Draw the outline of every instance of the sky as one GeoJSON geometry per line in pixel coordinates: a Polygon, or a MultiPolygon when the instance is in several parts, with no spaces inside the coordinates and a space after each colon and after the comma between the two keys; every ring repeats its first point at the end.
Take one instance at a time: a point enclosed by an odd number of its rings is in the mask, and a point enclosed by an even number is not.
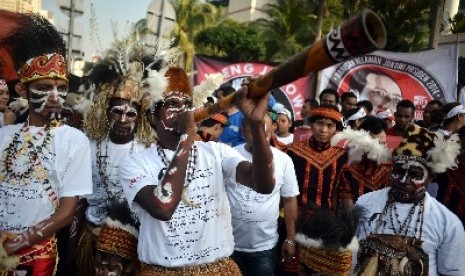
{"type": "MultiPolygon", "coordinates": [[[[111,25],[112,21],[117,22],[119,36],[123,36],[124,30],[127,22],[134,23],[141,19],[145,18],[151,0],[75,0],[76,1],[84,1],[84,14],[81,16],[76,18],[75,24],[80,24],[83,29],[83,39],[82,44],[85,55],[84,60],[90,60],[92,56],[96,51],[92,45],[90,34],[90,27],[91,3],[93,4],[97,17],[98,27],[98,31],[103,50],[110,47],[113,40],[113,33],[111,25]]],[[[56,23],[59,18],[64,19],[68,18],[60,11],[58,5],[58,0],[42,0],[42,9],[48,10],[52,12],[56,23]]],[[[69,1],[72,0],[61,0],[61,2],[69,1]]]]}

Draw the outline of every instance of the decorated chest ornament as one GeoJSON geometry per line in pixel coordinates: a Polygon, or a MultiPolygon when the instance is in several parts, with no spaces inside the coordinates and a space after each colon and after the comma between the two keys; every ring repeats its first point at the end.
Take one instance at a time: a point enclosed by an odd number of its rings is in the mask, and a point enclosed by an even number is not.
{"type": "Polygon", "coordinates": [[[347,126],[343,131],[335,134],[331,140],[331,146],[337,146],[343,143],[342,147],[348,148],[348,160],[349,164],[358,162],[362,160],[363,156],[365,156],[370,160],[374,161],[379,164],[388,163],[391,159],[392,154],[386,146],[380,143],[378,139],[373,138],[368,131],[362,130],[354,130],[347,126]]]}

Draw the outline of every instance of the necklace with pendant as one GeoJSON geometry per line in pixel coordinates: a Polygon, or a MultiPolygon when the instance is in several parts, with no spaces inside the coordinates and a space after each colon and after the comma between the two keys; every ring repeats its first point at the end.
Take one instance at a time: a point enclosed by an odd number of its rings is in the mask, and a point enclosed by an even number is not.
{"type": "MultiPolygon", "coordinates": [[[[187,168],[186,175],[186,180],[183,188],[182,195],[182,201],[188,206],[196,208],[200,208],[200,203],[194,203],[188,198],[187,193],[187,189],[190,183],[192,182],[194,175],[197,159],[198,152],[197,145],[193,144],[189,155],[187,168]]],[[[163,180],[162,179],[171,162],[166,155],[164,151],[159,144],[157,140],[155,143],[157,150],[157,152],[162,161],[165,166],[160,172],[158,176],[159,180],[163,180]]]]}

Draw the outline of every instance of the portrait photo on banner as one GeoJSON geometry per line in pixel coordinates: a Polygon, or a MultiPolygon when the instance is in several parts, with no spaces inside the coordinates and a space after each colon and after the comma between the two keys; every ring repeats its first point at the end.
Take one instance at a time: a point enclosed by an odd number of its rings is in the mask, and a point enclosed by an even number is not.
{"type": "Polygon", "coordinates": [[[458,100],[457,95],[457,51],[455,45],[441,46],[438,49],[412,53],[397,53],[381,51],[374,52],[374,54],[358,57],[328,68],[323,71],[320,84],[320,91],[326,88],[332,88],[337,90],[339,94],[346,92],[352,92],[357,95],[358,101],[365,100],[371,101],[373,105],[373,114],[390,109],[391,113],[395,112],[397,103],[403,99],[411,100],[416,107],[415,120],[423,119],[423,110],[428,102],[432,100],[438,100],[445,103],[458,100]]]}

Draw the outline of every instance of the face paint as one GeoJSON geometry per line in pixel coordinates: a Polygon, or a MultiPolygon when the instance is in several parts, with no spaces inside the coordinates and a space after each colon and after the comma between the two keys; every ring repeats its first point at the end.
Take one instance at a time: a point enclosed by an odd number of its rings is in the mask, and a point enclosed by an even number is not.
{"type": "Polygon", "coordinates": [[[169,131],[174,131],[176,127],[176,119],[178,115],[185,112],[194,111],[194,109],[192,105],[192,101],[190,97],[185,96],[185,94],[178,92],[172,92],[167,95],[164,101],[163,106],[163,114],[161,120],[164,128],[169,131]]]}
{"type": "Polygon", "coordinates": [[[411,157],[409,158],[397,159],[395,161],[391,175],[391,188],[396,200],[403,202],[414,202],[419,199],[422,198],[427,188],[429,176],[429,172],[423,159],[416,159],[411,157]]]}
{"type": "Polygon", "coordinates": [[[65,102],[66,96],[68,91],[62,91],[60,88],[60,92],[57,87],[58,86],[53,86],[53,89],[49,90],[39,90],[31,88],[29,89],[31,93],[30,103],[31,103],[33,107],[35,112],[40,113],[44,108],[48,99],[50,99],[59,103],[60,107],[63,107],[63,103],[65,102]]]}
{"type": "Polygon", "coordinates": [[[136,121],[138,114],[137,110],[133,107],[127,104],[122,105],[114,106],[113,106],[110,111],[111,118],[110,121],[110,130],[115,131],[114,127],[116,122],[127,123],[125,122],[129,123],[130,128],[130,132],[131,134],[134,130],[136,125],[136,121]]]}

